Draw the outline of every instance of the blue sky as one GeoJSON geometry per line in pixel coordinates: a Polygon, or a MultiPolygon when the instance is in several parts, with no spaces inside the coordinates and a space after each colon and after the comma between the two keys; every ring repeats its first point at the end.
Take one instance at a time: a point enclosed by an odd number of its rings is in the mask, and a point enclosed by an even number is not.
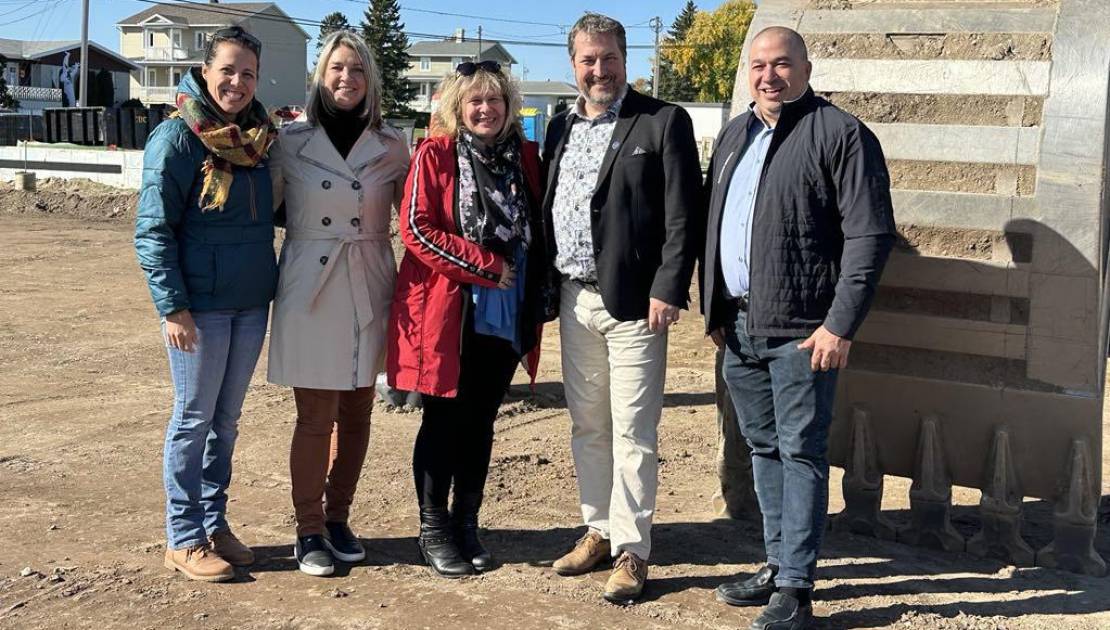
{"type": "MultiPolygon", "coordinates": [[[[409,32],[450,35],[457,27],[465,28],[468,36],[476,36],[478,25],[483,26],[483,38],[525,40],[543,42],[565,42],[565,27],[571,24],[586,10],[601,11],[621,21],[627,27],[629,45],[651,45],[654,36],[647,23],[654,15],[663,19],[664,33],[684,5],[686,0],[610,0],[604,3],[573,0],[538,1],[534,0],[512,0],[508,2],[467,3],[456,0],[401,0],[402,18],[409,32]],[[436,11],[471,15],[476,17],[437,15],[436,11]],[[521,24],[497,20],[513,20],[537,24],[521,24]]],[[[25,39],[79,39],[81,31],[81,0],[0,0],[0,38],[25,39]]],[[[515,45],[506,45],[527,71],[527,80],[553,79],[573,82],[565,48],[515,45]]],[[[113,25],[123,18],[147,8],[151,4],[137,0],[91,0],[90,38],[103,45],[118,51],[118,32],[113,25]]],[[[290,16],[318,22],[325,14],[338,10],[344,12],[352,23],[358,23],[367,4],[364,0],[278,0],[279,6],[290,16]]],[[[650,50],[629,50],[628,79],[650,76],[650,50]]],[[[711,10],[720,4],[721,0],[697,2],[699,9],[711,10]]],[[[313,26],[301,26],[315,38],[316,30],[313,26]]],[[[519,66],[514,71],[519,77],[523,71],[519,66]]]]}

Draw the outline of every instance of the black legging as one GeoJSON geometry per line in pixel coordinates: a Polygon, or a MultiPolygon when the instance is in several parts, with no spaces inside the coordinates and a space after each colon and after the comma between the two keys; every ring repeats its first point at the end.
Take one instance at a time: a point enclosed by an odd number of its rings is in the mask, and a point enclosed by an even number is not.
{"type": "Polygon", "coordinates": [[[483,492],[491,456],[495,418],[519,359],[510,342],[504,339],[475,333],[469,317],[463,327],[463,343],[458,393],[455,398],[424,396],[422,423],[414,444],[413,469],[417,495],[421,507],[446,507],[452,480],[457,494],[483,492]]]}

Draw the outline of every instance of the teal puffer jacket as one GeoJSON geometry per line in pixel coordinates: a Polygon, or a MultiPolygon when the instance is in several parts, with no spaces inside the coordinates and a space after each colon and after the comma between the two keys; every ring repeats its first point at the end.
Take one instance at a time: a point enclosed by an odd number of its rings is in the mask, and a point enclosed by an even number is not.
{"type": "Polygon", "coordinates": [[[144,168],[136,221],[135,244],[139,264],[143,268],[156,309],[161,316],[185,309],[200,311],[249,308],[267,305],[274,298],[277,270],[274,248],[272,193],[270,173],[265,160],[254,168],[234,167],[232,184],[228,201],[222,210],[201,211],[199,201],[203,180],[201,168],[208,151],[183,120],[174,118],[160,124],[149,138],[144,156],[144,168]]]}

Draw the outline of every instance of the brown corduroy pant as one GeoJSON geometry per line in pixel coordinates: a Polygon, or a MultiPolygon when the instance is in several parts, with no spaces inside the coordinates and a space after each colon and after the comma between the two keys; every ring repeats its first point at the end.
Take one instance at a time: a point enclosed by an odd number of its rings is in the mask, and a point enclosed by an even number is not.
{"type": "Polygon", "coordinates": [[[297,537],[324,533],[324,521],[347,521],[368,446],[370,433],[370,419],[374,394],[372,386],[348,391],[293,388],[297,415],[290,453],[290,469],[292,481],[292,496],[297,524],[297,537]]]}

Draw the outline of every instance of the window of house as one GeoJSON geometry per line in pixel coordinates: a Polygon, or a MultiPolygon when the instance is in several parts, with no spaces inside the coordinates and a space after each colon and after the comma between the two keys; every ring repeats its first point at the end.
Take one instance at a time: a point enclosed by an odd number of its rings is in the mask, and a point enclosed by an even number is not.
{"type": "Polygon", "coordinates": [[[199,31],[195,33],[195,49],[199,51],[205,49],[207,45],[209,34],[203,31],[199,31]]]}
{"type": "Polygon", "coordinates": [[[155,33],[152,31],[148,31],[146,35],[147,45],[149,47],[154,47],[155,43],[155,33]]]}
{"type": "Polygon", "coordinates": [[[181,81],[182,77],[182,73],[178,70],[174,70],[172,74],[172,86],[177,86],[181,81]]]}
{"type": "Polygon", "coordinates": [[[430,96],[431,88],[431,84],[426,82],[422,82],[418,85],[420,85],[419,96],[426,98],[430,96]]]}
{"type": "Polygon", "coordinates": [[[171,42],[173,47],[178,48],[182,47],[182,35],[181,31],[177,30],[173,30],[171,33],[171,42]]]}
{"type": "Polygon", "coordinates": [[[420,60],[420,67],[419,65],[421,71],[429,71],[431,68],[431,61],[429,57],[421,57],[420,60]]]}

